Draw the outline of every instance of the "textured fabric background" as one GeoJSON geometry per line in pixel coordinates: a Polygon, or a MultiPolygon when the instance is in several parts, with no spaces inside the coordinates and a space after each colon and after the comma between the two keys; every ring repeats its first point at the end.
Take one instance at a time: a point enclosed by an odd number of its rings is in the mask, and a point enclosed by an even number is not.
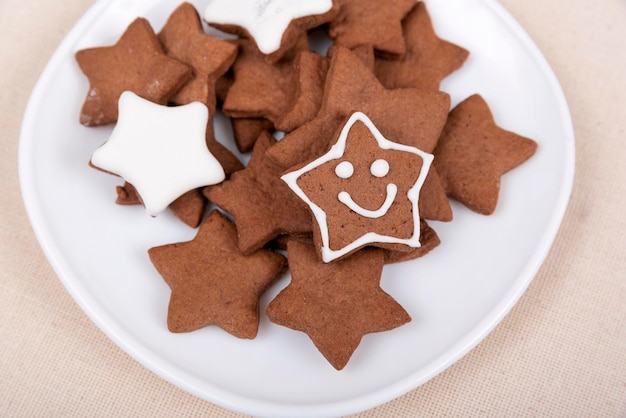
{"type": "MultiPolygon", "coordinates": [[[[358,416],[489,416],[626,417],[626,186],[626,48],[626,2],[622,0],[591,2],[584,0],[501,0],[503,4],[530,34],[554,69],[568,98],[576,134],[576,178],[571,202],[555,244],[535,280],[513,310],[479,346],[445,372],[402,397],[358,416]]],[[[50,267],[35,238],[26,215],[19,190],[17,157],[20,123],[31,89],[58,43],[91,4],[90,0],[60,0],[53,2],[26,0],[0,0],[0,379],[0,416],[241,416],[191,396],[144,369],[108,339],[75,304],[50,267]]]]}

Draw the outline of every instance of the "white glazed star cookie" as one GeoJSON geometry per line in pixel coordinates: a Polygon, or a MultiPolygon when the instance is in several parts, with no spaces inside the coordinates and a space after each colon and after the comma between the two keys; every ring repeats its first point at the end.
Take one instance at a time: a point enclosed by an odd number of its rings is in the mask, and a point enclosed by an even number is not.
{"type": "Polygon", "coordinates": [[[333,0],[309,0],[305,1],[283,0],[212,0],[205,9],[203,17],[210,24],[226,31],[240,34],[252,38],[261,52],[267,55],[276,53],[280,49],[286,49],[284,44],[290,42],[285,35],[290,25],[295,24],[299,29],[306,30],[329,21],[334,17],[338,9],[333,7],[333,0]]]}
{"type": "Polygon", "coordinates": [[[92,154],[91,165],[106,171],[121,176],[135,187],[148,213],[153,216],[166,209],[169,204],[186,192],[200,187],[220,183],[225,177],[224,170],[218,161],[209,151],[206,144],[206,130],[208,119],[208,109],[204,104],[197,102],[182,106],[169,107],[156,104],[127,91],[122,94],[119,101],[119,116],[117,124],[108,140],[92,154]]]}

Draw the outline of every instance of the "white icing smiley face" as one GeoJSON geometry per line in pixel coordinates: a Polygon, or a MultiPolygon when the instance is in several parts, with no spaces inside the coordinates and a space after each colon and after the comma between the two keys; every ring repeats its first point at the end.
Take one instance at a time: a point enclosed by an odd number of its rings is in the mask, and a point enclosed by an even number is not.
{"type": "Polygon", "coordinates": [[[330,262],[366,245],[379,243],[390,244],[402,244],[415,248],[420,247],[420,224],[418,204],[419,193],[426,177],[433,159],[432,155],[413,147],[390,141],[386,139],[367,116],[360,112],[356,112],[346,122],[336,142],[328,152],[297,170],[287,173],[281,177],[287,184],[310,208],[319,227],[321,242],[321,254],[324,262],[330,262]],[[331,214],[323,209],[334,205],[323,196],[325,188],[317,186],[316,179],[307,193],[299,183],[300,179],[306,183],[307,179],[315,178],[315,173],[319,170],[336,175],[340,181],[332,188],[338,202],[336,204],[349,209],[357,216],[371,219],[372,227],[391,212],[397,213],[399,207],[407,211],[403,213],[413,221],[406,224],[410,225],[410,236],[389,235],[389,230],[378,232],[365,229],[357,234],[351,236],[348,244],[331,248],[329,236],[335,232],[328,225],[337,223],[331,214]],[[356,122],[362,123],[371,134],[381,152],[375,160],[369,163],[357,165],[358,154],[347,152],[347,138],[356,122]],[[396,178],[398,170],[393,173],[388,159],[380,157],[394,153],[411,154],[409,159],[421,161],[419,169],[415,172],[407,171],[413,179],[410,185],[404,185],[401,191],[391,178],[396,178]],[[378,208],[373,209],[365,208],[355,201],[355,197],[370,200],[371,193],[379,194],[378,182],[385,191],[384,200],[378,208]],[[373,181],[364,183],[351,181],[371,174],[373,181]],[[332,164],[327,170],[323,170],[323,165],[332,164]],[[398,201],[407,203],[394,205],[398,201]],[[354,159],[350,159],[349,155],[354,155],[354,159]]]}
{"type": "MultiPolygon", "coordinates": [[[[377,210],[371,210],[364,208],[354,201],[349,192],[345,191],[341,191],[338,195],[338,199],[350,209],[362,216],[370,218],[379,218],[386,215],[394,201],[397,193],[397,186],[392,183],[388,183],[386,187],[386,197],[382,205],[377,210]]],[[[377,159],[370,165],[370,172],[374,177],[383,178],[389,173],[390,167],[388,162],[384,159],[377,159]]],[[[342,161],[335,169],[335,174],[342,179],[350,179],[354,173],[354,165],[349,161],[342,161]]]]}

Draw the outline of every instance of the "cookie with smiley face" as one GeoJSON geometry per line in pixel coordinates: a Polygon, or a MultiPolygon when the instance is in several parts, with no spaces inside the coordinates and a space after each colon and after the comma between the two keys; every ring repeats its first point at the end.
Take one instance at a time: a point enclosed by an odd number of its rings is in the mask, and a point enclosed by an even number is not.
{"type": "Polygon", "coordinates": [[[418,205],[419,194],[432,160],[433,156],[416,148],[386,139],[363,112],[354,112],[343,126],[336,141],[325,154],[282,176],[291,189],[307,204],[315,219],[313,239],[323,261],[328,262],[344,257],[366,246],[374,246],[397,251],[408,251],[420,247],[420,219],[418,205]]]}

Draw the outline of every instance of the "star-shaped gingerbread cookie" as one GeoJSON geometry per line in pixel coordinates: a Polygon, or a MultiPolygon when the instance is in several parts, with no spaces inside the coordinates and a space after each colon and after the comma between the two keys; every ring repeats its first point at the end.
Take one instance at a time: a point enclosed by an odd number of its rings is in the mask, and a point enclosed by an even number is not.
{"type": "Polygon", "coordinates": [[[280,254],[264,249],[247,256],[242,255],[238,250],[235,226],[223,215],[217,211],[213,211],[201,226],[196,236],[192,241],[167,245],[151,248],[148,252],[150,259],[171,290],[167,319],[168,329],[173,332],[189,332],[211,325],[218,326],[236,337],[252,339],[257,335],[259,320],[259,298],[270,284],[275,280],[286,264],[285,258],[280,254]]]}
{"type": "Polygon", "coordinates": [[[312,232],[312,222],[311,217],[305,206],[280,179],[281,171],[268,161],[264,152],[277,141],[269,133],[263,133],[256,141],[250,161],[246,168],[233,174],[230,179],[218,185],[205,188],[204,193],[208,199],[229,213],[235,218],[239,239],[239,248],[243,254],[248,254],[257,250],[273,239],[282,234],[302,234],[312,232]]]}
{"type": "Polygon", "coordinates": [[[468,51],[457,45],[439,38],[436,34],[426,7],[423,2],[419,2],[417,6],[410,12],[402,23],[403,31],[407,46],[407,53],[399,59],[376,58],[375,73],[385,87],[391,89],[409,87],[438,90],[441,80],[460,67],[465,61],[469,55],[468,51]]]}
{"type": "Polygon", "coordinates": [[[267,62],[264,58],[255,48],[251,41],[244,39],[237,40],[239,47],[239,55],[232,68],[234,79],[226,95],[222,108],[226,115],[236,118],[265,118],[275,123],[283,117],[292,107],[295,101],[297,81],[294,62],[299,52],[307,50],[308,46],[306,36],[302,36],[293,50],[279,61],[274,63],[267,62]]]}
{"type": "Polygon", "coordinates": [[[384,88],[359,57],[354,52],[342,47],[335,47],[333,52],[325,84],[322,106],[316,117],[290,133],[268,151],[270,158],[282,167],[289,168],[308,160],[316,158],[326,151],[345,121],[353,112],[358,111],[365,113],[385,136],[392,138],[397,142],[416,147],[426,152],[432,152],[437,142],[448,115],[450,103],[449,95],[443,92],[412,89],[391,90],[384,88]]]}
{"type": "Polygon", "coordinates": [[[237,56],[237,45],[205,34],[199,15],[194,6],[189,3],[183,3],[170,15],[166,23],[158,35],[166,54],[190,66],[193,70],[193,77],[171,98],[171,102],[180,105],[187,104],[195,101],[199,101],[207,105],[212,115],[215,109],[215,83],[231,66],[237,56]]]}
{"type": "Polygon", "coordinates": [[[356,112],[349,118],[335,142],[328,152],[300,168],[285,174],[281,177],[289,186],[309,207],[316,221],[313,237],[317,248],[321,250],[321,260],[329,262],[350,254],[367,245],[371,245],[390,249],[407,251],[420,246],[420,219],[418,205],[419,195],[433,157],[419,149],[397,143],[385,138],[365,114],[356,112]]]}
{"type": "Polygon", "coordinates": [[[288,255],[292,278],[291,283],[278,294],[269,304],[266,313],[272,322],[306,333],[325,358],[338,370],[343,369],[358,346],[363,336],[369,333],[387,331],[403,325],[411,320],[407,312],[388,294],[383,291],[379,285],[384,261],[383,250],[372,248],[364,249],[345,259],[328,264],[320,262],[313,247],[299,240],[290,240],[288,244],[288,255]]]}
{"type": "MultiPolygon", "coordinates": [[[[450,97],[444,92],[406,88],[394,90],[385,89],[372,72],[354,52],[342,47],[334,47],[326,80],[322,105],[316,117],[288,134],[279,142],[268,150],[268,155],[275,163],[287,169],[316,158],[326,152],[347,118],[355,111],[363,112],[370,118],[385,137],[392,138],[396,142],[415,147],[428,153],[432,153],[438,140],[448,115],[450,103],[450,97]]],[[[449,203],[435,171],[429,173],[424,189],[425,198],[420,200],[420,212],[425,219],[448,221],[453,217],[449,203]]]]}
{"type": "Polygon", "coordinates": [[[89,91],[82,107],[79,120],[85,126],[98,126],[115,122],[118,117],[118,100],[124,91],[130,91],[152,102],[165,105],[168,101],[191,77],[191,71],[189,67],[177,60],[167,56],[164,52],[158,39],[148,21],[142,18],[137,18],[128,27],[116,44],[112,46],[89,48],[78,51],[75,55],[77,62],[89,81],[89,91]]]}
{"type": "Polygon", "coordinates": [[[339,12],[336,18],[329,23],[329,37],[334,40],[337,45],[352,48],[362,45],[371,45],[380,53],[393,56],[402,56],[406,51],[405,41],[403,36],[401,22],[412,8],[416,6],[416,0],[386,0],[382,3],[378,0],[337,0],[339,7],[339,12]]]}
{"type": "Polygon", "coordinates": [[[298,38],[305,34],[308,30],[326,23],[336,16],[338,9],[331,0],[312,0],[304,1],[282,0],[213,0],[206,6],[203,17],[209,24],[225,31],[237,34],[252,40],[256,49],[266,57],[269,62],[276,62],[292,49],[298,43],[298,38]]]}
{"type": "Polygon", "coordinates": [[[501,128],[495,122],[488,105],[480,95],[476,94],[469,97],[455,107],[451,112],[435,152],[434,164],[440,173],[445,188],[449,195],[476,212],[487,215],[492,214],[496,207],[500,190],[501,176],[524,162],[534,154],[537,148],[537,142],[501,128]]]}
{"type": "Polygon", "coordinates": [[[131,92],[124,92],[119,99],[119,119],[109,139],[92,154],[91,163],[95,167],[120,176],[135,187],[148,213],[153,216],[164,210],[172,202],[186,192],[204,186],[219,183],[225,178],[224,170],[219,162],[207,148],[206,137],[206,130],[208,119],[208,110],[204,104],[197,102],[182,106],[172,107],[158,105],[142,98],[131,92]]]}

